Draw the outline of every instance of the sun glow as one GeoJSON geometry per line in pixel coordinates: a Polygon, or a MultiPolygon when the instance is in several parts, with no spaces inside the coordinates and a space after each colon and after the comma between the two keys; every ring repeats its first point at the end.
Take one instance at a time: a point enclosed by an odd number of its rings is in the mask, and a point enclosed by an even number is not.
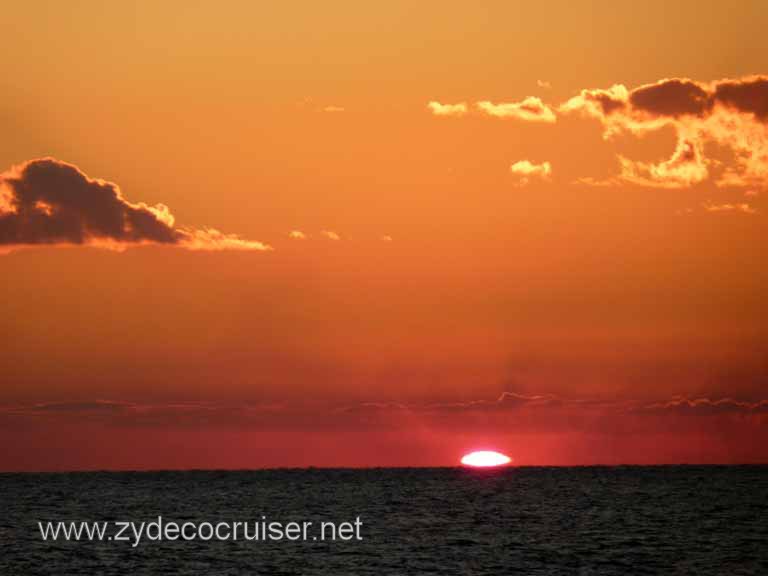
{"type": "Polygon", "coordinates": [[[476,451],[464,455],[461,459],[461,463],[466,466],[475,467],[495,467],[509,464],[513,460],[509,457],[496,451],[476,451]]]}

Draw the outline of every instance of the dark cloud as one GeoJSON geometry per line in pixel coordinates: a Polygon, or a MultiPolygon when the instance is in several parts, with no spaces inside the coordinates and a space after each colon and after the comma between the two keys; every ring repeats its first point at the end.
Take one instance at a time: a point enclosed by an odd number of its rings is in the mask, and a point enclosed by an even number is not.
{"type": "Polygon", "coordinates": [[[768,76],[750,76],[739,79],[725,79],[709,83],[679,78],[665,79],[629,90],[624,86],[619,84],[607,89],[582,90],[580,94],[572,98],[560,107],[561,111],[583,110],[592,115],[607,116],[619,111],[638,124],[656,118],[688,116],[704,117],[714,113],[717,106],[746,114],[752,114],[758,119],[764,121],[768,118],[768,76]],[[645,114],[645,117],[638,117],[637,113],[645,114]]]}
{"type": "Polygon", "coordinates": [[[711,101],[708,92],[698,84],[688,80],[672,79],[637,88],[630,93],[629,100],[633,108],[658,115],[672,116],[691,115],[702,116],[711,106],[711,101]]]}
{"type": "Polygon", "coordinates": [[[608,94],[599,92],[587,95],[587,98],[591,99],[599,105],[605,114],[609,114],[621,109],[626,105],[623,101],[614,98],[608,94]]]}
{"type": "Polygon", "coordinates": [[[768,77],[756,76],[740,80],[723,80],[717,83],[714,92],[714,98],[716,102],[736,109],[743,113],[752,113],[759,119],[763,121],[768,120],[768,77]]]}
{"type": "Polygon", "coordinates": [[[756,76],[736,80],[726,79],[709,84],[700,83],[685,79],[671,79],[640,87],[632,91],[629,96],[629,102],[635,110],[640,110],[663,116],[672,116],[691,115],[702,116],[710,112],[716,104],[734,109],[742,113],[753,114],[759,119],[765,121],[768,117],[768,77],[756,76]]]}
{"type": "Polygon", "coordinates": [[[15,173],[2,179],[10,191],[10,211],[0,216],[0,244],[85,243],[96,238],[121,242],[134,242],[178,243],[184,236],[173,228],[173,221],[165,206],[150,207],[144,204],[131,204],[124,199],[117,185],[106,181],[90,179],[75,166],[49,158],[29,161],[15,173]]]}
{"type": "Polygon", "coordinates": [[[167,207],[161,203],[154,206],[126,201],[116,183],[90,178],[75,166],[52,158],[43,158],[30,161],[0,176],[0,246],[16,246],[50,244],[98,245],[118,248],[143,243],[168,244],[194,249],[242,249],[263,250],[269,247],[257,242],[252,242],[211,229],[193,230],[174,227],[174,218],[167,207]]]}
{"type": "MultiPolygon", "coordinates": [[[[623,132],[641,135],[670,126],[677,132],[678,143],[672,158],[652,165],[619,157],[623,169],[617,180],[648,186],[677,188],[695,185],[715,174],[717,186],[761,186],[768,182],[768,134],[765,129],[768,118],[768,76],[749,76],[738,79],[725,79],[712,82],[702,82],[681,78],[666,79],[630,90],[619,84],[607,89],[585,90],[559,107],[559,111],[565,113],[577,111],[602,122],[606,139],[623,132]],[[705,145],[712,142],[732,152],[732,157],[724,162],[704,155],[705,145]]],[[[580,179],[585,183],[604,183],[593,179],[580,179]]]]}

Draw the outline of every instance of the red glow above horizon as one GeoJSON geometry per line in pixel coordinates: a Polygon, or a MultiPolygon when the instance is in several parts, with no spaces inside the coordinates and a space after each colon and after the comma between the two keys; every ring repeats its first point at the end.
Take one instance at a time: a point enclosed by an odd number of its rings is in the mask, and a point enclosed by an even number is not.
{"type": "Polygon", "coordinates": [[[464,455],[461,459],[461,464],[465,466],[474,467],[494,467],[503,466],[511,463],[512,459],[504,454],[494,451],[487,451],[475,451],[464,455]]]}

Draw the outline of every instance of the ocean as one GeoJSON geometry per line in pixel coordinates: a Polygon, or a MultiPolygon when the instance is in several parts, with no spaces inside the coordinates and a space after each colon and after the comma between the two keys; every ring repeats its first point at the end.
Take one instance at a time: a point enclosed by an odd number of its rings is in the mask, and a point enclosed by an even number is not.
{"type": "Polygon", "coordinates": [[[300,469],[245,471],[22,473],[0,474],[0,575],[232,574],[403,575],[418,574],[463,575],[552,574],[656,574],[707,575],[768,574],[768,466],[630,466],[622,467],[514,467],[487,470],[458,468],[408,469],[300,469]],[[80,540],[72,530],[68,541],[63,533],[80,526],[80,540]],[[93,536],[90,540],[80,522],[87,522],[93,536]]]}

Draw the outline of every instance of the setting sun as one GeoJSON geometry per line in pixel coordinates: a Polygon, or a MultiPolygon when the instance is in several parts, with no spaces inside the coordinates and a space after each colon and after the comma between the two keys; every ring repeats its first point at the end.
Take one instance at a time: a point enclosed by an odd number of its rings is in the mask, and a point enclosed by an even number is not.
{"type": "Polygon", "coordinates": [[[509,457],[496,451],[474,451],[463,456],[461,462],[463,465],[473,467],[495,467],[509,464],[513,460],[509,457]]]}

